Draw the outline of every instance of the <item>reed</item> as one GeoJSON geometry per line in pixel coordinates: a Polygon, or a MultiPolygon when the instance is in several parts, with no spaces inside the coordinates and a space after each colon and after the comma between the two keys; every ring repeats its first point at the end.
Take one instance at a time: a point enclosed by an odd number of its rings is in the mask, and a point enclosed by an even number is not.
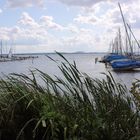
{"type": "Polygon", "coordinates": [[[138,140],[140,137],[140,108],[139,106],[140,102],[139,98],[140,93],[139,89],[140,83],[138,82],[132,84],[131,92],[133,96],[128,96],[128,91],[125,85],[116,82],[113,77],[110,73],[106,74],[106,79],[93,79],[85,73],[82,73],[78,70],[75,61],[72,65],[62,54],[58,53],[59,56],[63,58],[63,62],[57,65],[63,74],[63,78],[56,76],[53,78],[46,73],[39,70],[31,71],[31,75],[29,76],[22,74],[12,74],[3,79],[0,80],[0,140],[8,140],[6,139],[14,140],[73,140],[106,140],[138,140]],[[38,73],[44,83],[45,84],[40,85],[36,77],[36,73],[38,73]]]}

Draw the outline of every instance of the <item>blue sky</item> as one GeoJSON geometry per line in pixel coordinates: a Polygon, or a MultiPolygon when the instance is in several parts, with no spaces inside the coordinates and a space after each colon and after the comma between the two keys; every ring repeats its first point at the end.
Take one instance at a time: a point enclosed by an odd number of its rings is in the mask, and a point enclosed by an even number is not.
{"type": "MultiPolygon", "coordinates": [[[[82,51],[89,52],[97,52],[108,51],[110,41],[114,38],[119,27],[120,27],[123,33],[123,25],[120,14],[117,2],[116,0],[0,0],[0,39],[5,47],[5,52],[10,48],[12,44],[16,53],[37,52],[55,52],[53,51],[68,52],[82,51]]],[[[138,40],[140,35],[140,13],[139,15],[140,7],[140,0],[120,0],[122,7],[126,20],[131,26],[138,40]]]]}

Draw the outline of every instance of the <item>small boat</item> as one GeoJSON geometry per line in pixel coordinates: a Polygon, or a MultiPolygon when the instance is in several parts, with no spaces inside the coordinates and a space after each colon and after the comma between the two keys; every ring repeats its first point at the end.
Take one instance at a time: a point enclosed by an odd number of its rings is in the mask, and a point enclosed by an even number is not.
{"type": "Polygon", "coordinates": [[[100,62],[105,63],[109,63],[114,60],[123,59],[127,59],[128,58],[128,54],[127,56],[123,51],[123,46],[122,41],[120,28],[119,28],[116,36],[114,40],[111,41],[109,49],[110,50],[108,51],[112,53],[109,53],[106,55],[102,58],[100,62]]]}
{"type": "Polygon", "coordinates": [[[110,63],[114,71],[115,70],[133,70],[137,68],[140,68],[140,60],[130,59],[122,59],[118,60],[115,60],[110,63]]]}
{"type": "Polygon", "coordinates": [[[106,63],[110,63],[111,61],[123,59],[127,59],[128,57],[124,55],[112,53],[110,54],[109,54],[103,57],[102,62],[106,63]]]}

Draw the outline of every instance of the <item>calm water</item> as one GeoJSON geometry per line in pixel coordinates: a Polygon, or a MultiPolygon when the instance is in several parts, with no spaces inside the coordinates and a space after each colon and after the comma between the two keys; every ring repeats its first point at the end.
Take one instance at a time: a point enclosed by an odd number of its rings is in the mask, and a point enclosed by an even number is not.
{"type": "MultiPolygon", "coordinates": [[[[77,65],[77,66],[81,72],[85,72],[86,73],[90,76],[94,78],[104,78],[104,75],[101,73],[108,73],[109,70],[113,75],[117,81],[124,83],[128,86],[130,86],[132,82],[136,79],[140,79],[140,69],[136,71],[128,72],[115,72],[110,68],[105,68],[104,64],[100,63],[96,63],[95,65],[95,59],[96,57],[100,58],[104,55],[102,54],[64,54],[65,57],[71,62],[75,61],[77,65]]],[[[33,70],[36,68],[41,70],[51,75],[53,75],[62,76],[62,75],[55,62],[54,62],[48,58],[44,55],[39,55],[39,57],[34,59],[35,60],[30,59],[21,61],[1,62],[0,65],[0,76],[3,77],[3,74],[16,73],[21,73],[28,74],[30,73],[29,70],[33,70]]],[[[56,54],[48,54],[48,56],[49,56],[58,61],[58,62],[62,60],[62,58],[56,54]]]]}

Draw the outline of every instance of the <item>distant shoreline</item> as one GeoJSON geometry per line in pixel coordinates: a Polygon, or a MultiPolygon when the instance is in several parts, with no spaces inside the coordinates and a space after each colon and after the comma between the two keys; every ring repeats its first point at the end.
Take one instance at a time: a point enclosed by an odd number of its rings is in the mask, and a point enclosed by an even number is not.
{"type": "MultiPolygon", "coordinates": [[[[105,52],[59,52],[62,54],[108,54],[105,52]]],[[[38,55],[51,54],[56,54],[56,52],[43,52],[39,53],[16,53],[12,55],[38,55]]]]}

